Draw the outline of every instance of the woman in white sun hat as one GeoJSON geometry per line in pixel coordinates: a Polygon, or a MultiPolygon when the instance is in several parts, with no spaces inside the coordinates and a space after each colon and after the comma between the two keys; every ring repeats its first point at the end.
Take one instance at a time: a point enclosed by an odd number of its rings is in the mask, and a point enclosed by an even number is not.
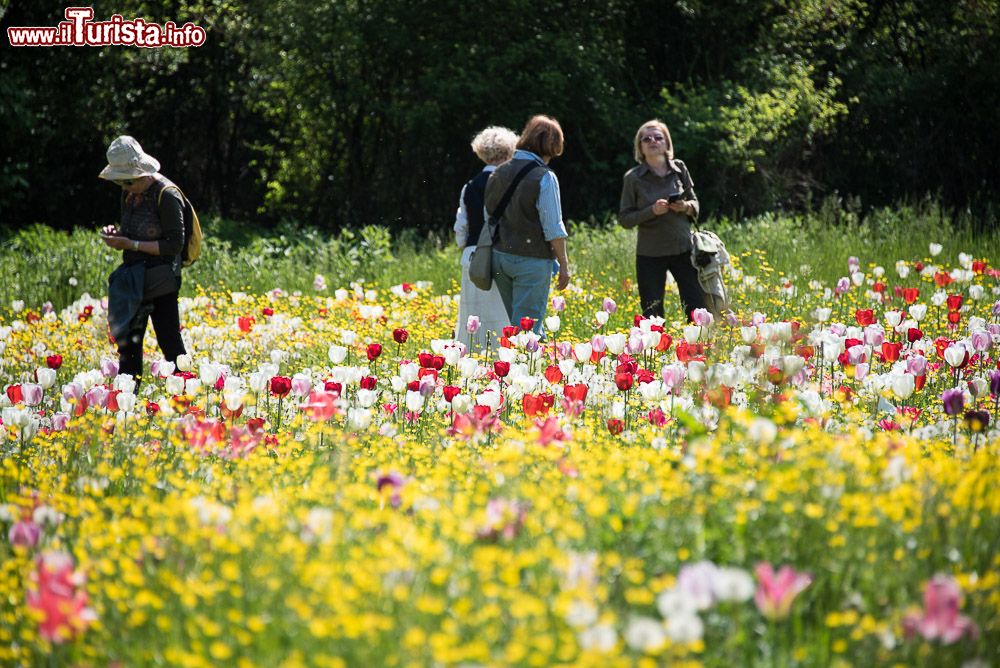
{"type": "Polygon", "coordinates": [[[173,362],[186,351],[180,332],[178,304],[184,236],[184,198],[178,187],[159,173],[160,162],[144,152],[138,141],[129,136],[120,136],[113,141],[107,151],[108,164],[98,176],[122,188],[120,226],[105,226],[101,231],[102,241],[111,248],[123,251],[121,265],[109,276],[109,326],[120,356],[119,373],[126,373],[139,381],[143,368],[143,341],[148,321],[151,317],[160,348],[167,361],[173,362]]]}

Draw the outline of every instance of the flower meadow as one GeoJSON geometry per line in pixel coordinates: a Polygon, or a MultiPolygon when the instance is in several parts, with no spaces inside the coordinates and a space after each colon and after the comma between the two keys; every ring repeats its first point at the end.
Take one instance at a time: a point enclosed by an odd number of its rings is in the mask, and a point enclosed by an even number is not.
{"type": "Polygon", "coordinates": [[[485,349],[469,350],[451,338],[458,297],[424,283],[331,286],[318,275],[310,293],[275,289],[259,294],[202,290],[180,301],[188,354],[173,364],[160,360],[149,332],[143,382],[118,374],[102,299],[84,295],[66,308],[16,302],[0,312],[0,530],[0,665],[93,666],[991,666],[1000,663],[1000,447],[996,417],[1000,387],[1000,274],[986,259],[964,254],[949,263],[932,243],[928,255],[883,267],[851,257],[836,284],[778,274],[760,253],[739,253],[727,279],[735,311],[722,319],[700,311],[692,323],[640,318],[633,287],[583,275],[552,299],[542,340],[518,322],[485,349]]]}

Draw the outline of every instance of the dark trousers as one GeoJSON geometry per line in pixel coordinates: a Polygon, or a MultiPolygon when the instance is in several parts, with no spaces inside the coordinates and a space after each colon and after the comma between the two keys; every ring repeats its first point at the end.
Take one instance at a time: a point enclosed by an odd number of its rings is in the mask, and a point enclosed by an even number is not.
{"type": "Polygon", "coordinates": [[[186,352],[180,332],[178,305],[178,291],[141,304],[128,332],[123,341],[118,341],[119,363],[119,372],[130,374],[138,381],[143,371],[143,341],[148,321],[151,318],[161,351],[167,361],[175,362],[178,356],[186,352]]]}
{"type": "Polygon", "coordinates": [[[691,262],[690,253],[686,252],[676,255],[656,257],[636,255],[636,270],[641,306],[645,317],[657,316],[664,317],[664,304],[666,273],[670,272],[677,284],[684,312],[690,321],[693,309],[706,307],[703,291],[698,281],[697,271],[691,262]]]}

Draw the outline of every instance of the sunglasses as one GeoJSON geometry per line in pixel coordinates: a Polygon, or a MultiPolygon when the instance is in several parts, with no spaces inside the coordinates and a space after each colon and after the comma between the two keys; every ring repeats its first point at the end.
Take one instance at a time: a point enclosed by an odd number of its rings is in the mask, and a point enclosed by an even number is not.
{"type": "Polygon", "coordinates": [[[113,183],[122,187],[129,187],[133,185],[138,182],[138,179],[129,179],[125,180],[113,180],[113,183]]]}
{"type": "Polygon", "coordinates": [[[642,137],[641,142],[646,143],[661,142],[665,140],[665,137],[661,135],[650,135],[642,137]]]}

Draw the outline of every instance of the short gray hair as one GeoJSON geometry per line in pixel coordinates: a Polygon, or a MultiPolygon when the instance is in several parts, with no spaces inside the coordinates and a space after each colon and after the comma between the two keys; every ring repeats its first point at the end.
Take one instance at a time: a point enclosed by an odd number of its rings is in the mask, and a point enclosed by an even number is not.
{"type": "Polygon", "coordinates": [[[490,126],[477,134],[471,144],[472,149],[481,160],[488,164],[507,161],[512,158],[519,137],[511,130],[505,127],[495,126],[490,126]]]}

